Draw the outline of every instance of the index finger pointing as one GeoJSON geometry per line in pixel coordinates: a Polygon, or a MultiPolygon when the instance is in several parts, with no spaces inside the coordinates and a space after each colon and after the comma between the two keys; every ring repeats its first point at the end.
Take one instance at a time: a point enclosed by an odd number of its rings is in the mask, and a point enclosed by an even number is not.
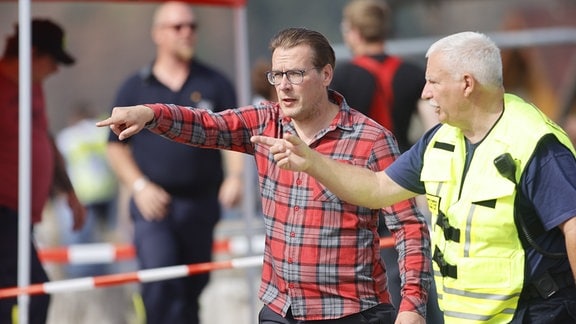
{"type": "Polygon", "coordinates": [[[99,127],[109,126],[109,125],[113,124],[112,119],[110,116],[109,118],[96,122],[96,126],[99,127]]]}
{"type": "Polygon", "coordinates": [[[282,141],[281,139],[274,138],[272,137],[257,135],[251,137],[251,142],[256,144],[260,144],[265,146],[270,147],[282,141]]]}

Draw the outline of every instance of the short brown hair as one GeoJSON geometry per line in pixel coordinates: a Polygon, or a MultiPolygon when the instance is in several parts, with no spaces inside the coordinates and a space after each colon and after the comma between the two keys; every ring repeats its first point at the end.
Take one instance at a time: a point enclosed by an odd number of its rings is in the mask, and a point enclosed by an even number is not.
{"type": "Polygon", "coordinates": [[[349,25],[349,27],[357,30],[362,38],[369,42],[376,42],[383,41],[388,37],[390,25],[390,9],[387,3],[383,0],[353,0],[343,9],[343,18],[349,25]]]}
{"type": "Polygon", "coordinates": [[[308,45],[314,52],[314,56],[311,63],[317,68],[322,68],[328,64],[330,64],[334,69],[335,65],[335,53],[329,42],[323,34],[304,28],[287,28],[277,33],[270,42],[270,49],[273,51],[278,48],[292,48],[301,45],[308,45]]]}

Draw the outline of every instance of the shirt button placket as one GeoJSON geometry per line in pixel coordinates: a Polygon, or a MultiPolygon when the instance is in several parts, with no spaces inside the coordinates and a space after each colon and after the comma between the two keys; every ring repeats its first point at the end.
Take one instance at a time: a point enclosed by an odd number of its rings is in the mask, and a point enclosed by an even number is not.
{"type": "MultiPolygon", "coordinates": [[[[288,281],[289,279],[288,287],[291,291],[295,288],[297,279],[296,272],[297,274],[297,267],[298,267],[295,263],[295,254],[297,249],[296,246],[297,245],[296,240],[296,232],[292,229],[289,234],[289,245],[288,243],[289,249],[287,255],[287,261],[289,270],[289,274],[288,281]]],[[[295,206],[293,210],[296,218],[299,218],[300,206],[295,206]]],[[[294,295],[294,292],[290,292],[291,295],[294,295]]]]}

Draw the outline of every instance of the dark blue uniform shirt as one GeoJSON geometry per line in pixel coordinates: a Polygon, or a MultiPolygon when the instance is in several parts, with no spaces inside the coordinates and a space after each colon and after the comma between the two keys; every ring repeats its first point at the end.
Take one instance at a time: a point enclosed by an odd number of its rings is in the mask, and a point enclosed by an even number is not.
{"type": "MultiPolygon", "coordinates": [[[[134,136],[124,141],[131,146],[135,161],[144,174],[152,181],[160,185],[173,195],[216,195],[223,178],[222,164],[220,151],[211,149],[203,149],[189,146],[171,141],[151,133],[146,129],[134,136]]],[[[152,73],[151,66],[144,68],[134,75],[127,79],[118,92],[114,106],[129,106],[141,104],[162,103],[169,103],[191,107],[191,109],[203,108],[218,111],[236,107],[236,97],[232,84],[218,72],[195,60],[191,63],[190,74],[181,89],[175,93],[157,80],[152,73]]],[[[111,132],[108,141],[118,141],[117,136],[111,132]]]]}

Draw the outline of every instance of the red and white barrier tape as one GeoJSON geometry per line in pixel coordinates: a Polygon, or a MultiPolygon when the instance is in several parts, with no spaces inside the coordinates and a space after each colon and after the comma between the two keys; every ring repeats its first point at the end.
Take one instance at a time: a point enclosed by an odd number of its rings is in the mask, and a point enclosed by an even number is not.
{"type": "Polygon", "coordinates": [[[79,244],[67,246],[48,248],[42,248],[37,251],[41,262],[46,263],[58,263],[81,264],[110,263],[117,261],[121,261],[134,259],[136,253],[134,247],[130,244],[120,244],[97,243],[93,244],[79,244]]]}
{"type": "MultiPolygon", "coordinates": [[[[56,263],[81,264],[113,263],[117,261],[132,260],[135,256],[135,250],[133,246],[129,244],[119,245],[104,243],[97,243],[95,244],[84,244],[72,245],[68,247],[47,248],[39,249],[38,253],[41,261],[45,263],[51,262],[56,263]]],[[[248,238],[240,236],[215,241],[214,248],[214,253],[228,253],[234,255],[244,255],[248,254],[248,238]]],[[[264,249],[264,235],[258,235],[251,238],[251,248],[254,253],[263,253],[264,249]]],[[[389,248],[394,246],[394,239],[391,237],[381,237],[380,242],[380,248],[389,248]]]]}
{"type": "Polygon", "coordinates": [[[150,282],[178,278],[223,269],[236,269],[262,265],[262,255],[221,261],[195,264],[174,266],[142,270],[134,272],[73,279],[48,282],[40,284],[34,284],[27,287],[17,287],[0,289],[0,299],[14,297],[23,294],[31,295],[88,290],[96,288],[135,282],[150,282]]]}
{"type": "MultiPolygon", "coordinates": [[[[171,279],[223,269],[236,269],[262,265],[262,255],[221,261],[184,265],[142,270],[134,272],[73,279],[34,284],[27,287],[16,287],[0,289],[0,299],[14,297],[23,294],[31,295],[88,290],[96,288],[136,282],[141,283],[171,279]]],[[[92,244],[83,249],[79,247],[60,249],[56,252],[52,251],[49,253],[45,251],[40,254],[45,257],[56,256],[69,259],[75,255],[86,253],[91,255],[83,255],[76,258],[76,262],[92,262],[96,259],[108,258],[115,256],[125,257],[133,253],[133,248],[129,246],[114,247],[108,244],[92,244]]],[[[380,247],[385,248],[392,247],[395,241],[392,237],[380,238],[380,247]]]]}
{"type": "MultiPolygon", "coordinates": [[[[135,247],[130,244],[93,243],[95,244],[78,244],[74,245],[50,248],[42,248],[38,250],[39,257],[42,263],[47,263],[89,264],[102,263],[112,263],[116,261],[121,261],[134,259],[136,255],[135,247]]],[[[236,256],[249,254],[247,237],[238,236],[231,238],[216,240],[213,247],[214,253],[228,253],[236,256]]],[[[253,253],[263,253],[264,249],[264,235],[258,235],[251,238],[251,248],[253,253]]]]}
{"type": "MultiPolygon", "coordinates": [[[[249,251],[248,238],[245,236],[236,236],[228,238],[216,240],[214,244],[213,251],[215,253],[228,253],[234,255],[246,255],[249,251]]],[[[264,235],[252,235],[250,242],[251,246],[251,250],[256,253],[263,253],[264,249],[265,240],[264,235]]]]}

